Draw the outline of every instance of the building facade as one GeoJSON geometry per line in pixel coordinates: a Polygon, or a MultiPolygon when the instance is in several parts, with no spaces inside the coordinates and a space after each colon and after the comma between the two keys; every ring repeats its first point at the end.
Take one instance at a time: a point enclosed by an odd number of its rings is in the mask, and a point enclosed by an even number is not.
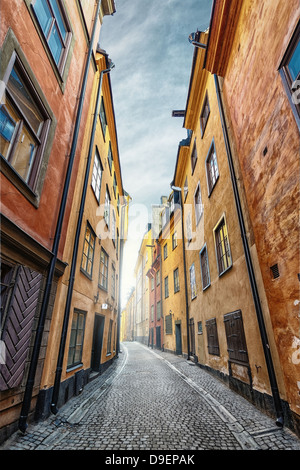
{"type": "Polygon", "coordinates": [[[279,387],[278,413],[282,402],[288,404],[289,414],[285,419],[299,434],[299,344],[299,212],[299,97],[297,91],[299,76],[300,27],[299,23],[300,7],[297,1],[285,2],[278,0],[270,2],[249,1],[233,2],[216,0],[213,4],[208,47],[205,60],[205,68],[217,76],[224,115],[224,125],[230,141],[230,150],[237,158],[241,170],[240,175],[244,188],[256,246],[253,257],[261,272],[268,306],[264,311],[265,321],[272,332],[268,338],[272,352],[273,361],[277,364],[278,358],[282,375],[275,366],[273,388],[279,387]]]}
{"type": "MultiPolygon", "coordinates": [[[[260,334],[248,271],[238,212],[243,211],[247,241],[251,253],[256,252],[255,242],[249,218],[243,187],[239,187],[241,206],[237,207],[233,188],[219,108],[218,96],[214,76],[203,68],[205,56],[205,49],[196,47],[194,51],[193,62],[184,122],[184,127],[188,129],[189,138],[179,149],[173,183],[177,187],[182,188],[181,194],[185,226],[185,238],[186,266],[183,265],[188,281],[188,290],[189,357],[194,357],[195,362],[223,378],[230,386],[259,404],[264,396],[266,408],[272,410],[273,406],[267,367],[262,344],[259,340],[260,334]]],[[[263,307],[268,308],[259,266],[255,265],[255,272],[258,287],[263,307]]],[[[197,33],[197,43],[208,44],[208,33],[197,33]]],[[[275,366],[280,375],[280,366],[278,361],[275,366]]],[[[275,350],[275,343],[270,341],[271,348],[275,350]]]]}
{"type": "Polygon", "coordinates": [[[59,287],[55,302],[46,356],[41,385],[42,389],[39,396],[39,408],[43,416],[49,414],[49,405],[54,412],[75,394],[79,393],[87,382],[101,373],[109,366],[118,353],[118,335],[120,308],[121,256],[121,245],[124,241],[124,229],[126,213],[123,209],[127,206],[127,198],[123,188],[110,78],[111,63],[106,53],[98,47],[96,55],[97,72],[95,78],[80,161],[79,174],[76,184],[64,255],[68,265],[59,287]]]}
{"type": "Polygon", "coordinates": [[[161,224],[162,228],[158,239],[161,249],[161,290],[163,325],[163,346],[164,350],[180,355],[188,356],[187,323],[186,288],[185,276],[183,258],[183,243],[182,216],[181,205],[178,197],[178,193],[172,191],[169,197],[167,206],[162,210],[161,216],[162,220],[161,224]]]}
{"type": "Polygon", "coordinates": [[[162,284],[161,269],[161,248],[156,240],[152,239],[151,252],[151,266],[146,275],[149,280],[149,346],[153,348],[162,349],[163,345],[163,318],[162,309],[161,288],[162,284]]]}
{"type": "Polygon", "coordinates": [[[115,12],[114,1],[99,2],[56,0],[43,7],[42,2],[27,0],[21,2],[1,2],[1,29],[0,36],[1,58],[1,225],[1,359],[0,369],[1,407],[1,441],[19,426],[22,431],[26,429],[26,421],[33,416],[38,396],[57,285],[66,268],[63,256],[70,213],[84,134],[84,128],[80,124],[86,120],[96,67],[95,61],[96,47],[103,16],[115,12]]]}

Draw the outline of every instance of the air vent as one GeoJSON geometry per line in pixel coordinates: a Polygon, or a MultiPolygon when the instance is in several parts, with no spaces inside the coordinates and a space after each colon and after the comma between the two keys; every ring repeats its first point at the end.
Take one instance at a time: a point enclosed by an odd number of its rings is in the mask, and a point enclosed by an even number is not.
{"type": "Polygon", "coordinates": [[[279,271],[278,264],[276,264],[270,267],[270,268],[273,278],[274,279],[278,278],[280,275],[279,271]]]}

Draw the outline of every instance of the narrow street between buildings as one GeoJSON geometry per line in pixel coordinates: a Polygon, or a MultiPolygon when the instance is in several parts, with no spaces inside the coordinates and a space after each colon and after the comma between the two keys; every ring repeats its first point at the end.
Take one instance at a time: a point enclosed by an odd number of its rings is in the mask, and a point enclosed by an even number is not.
{"type": "Polygon", "coordinates": [[[81,395],[71,399],[57,414],[40,423],[30,425],[24,435],[17,431],[0,449],[5,450],[101,450],[118,455],[117,451],[128,451],[126,455],[143,450],[162,451],[232,450],[300,450],[300,440],[287,428],[277,428],[273,419],[268,417],[207,372],[180,356],[152,349],[135,342],[122,343],[122,350],[119,357],[107,371],[86,386],[81,395]]]}

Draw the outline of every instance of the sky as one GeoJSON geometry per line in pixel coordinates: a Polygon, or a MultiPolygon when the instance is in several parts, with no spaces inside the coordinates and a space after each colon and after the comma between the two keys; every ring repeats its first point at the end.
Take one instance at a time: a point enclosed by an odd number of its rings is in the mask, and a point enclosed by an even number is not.
{"type": "Polygon", "coordinates": [[[172,110],[184,110],[186,105],[194,48],[187,39],[191,32],[208,29],[211,14],[212,0],[116,0],[116,14],[104,17],[99,40],[100,47],[106,51],[115,66],[110,73],[116,121],[123,185],[132,199],[129,212],[129,235],[124,249],[121,302],[124,308],[130,288],[134,285],[134,269],[142,237],[146,230],[146,224],[151,221],[151,206],[160,203],[161,195],[170,196],[170,184],[173,178],[179,142],[187,136],[182,117],[172,117],[172,110]]]}

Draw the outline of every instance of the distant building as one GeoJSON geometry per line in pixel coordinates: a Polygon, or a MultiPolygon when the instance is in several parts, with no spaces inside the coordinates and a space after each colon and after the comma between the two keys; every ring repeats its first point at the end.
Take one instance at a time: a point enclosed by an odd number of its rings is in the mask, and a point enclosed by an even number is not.
{"type": "Polygon", "coordinates": [[[128,299],[125,307],[122,311],[121,324],[121,341],[134,341],[135,333],[134,329],[135,321],[135,311],[136,307],[135,294],[135,290],[133,287],[128,299]]]}
{"type": "Polygon", "coordinates": [[[172,191],[168,199],[168,204],[161,213],[162,227],[158,240],[161,251],[161,292],[163,319],[164,320],[163,331],[163,346],[164,350],[188,357],[187,324],[186,295],[186,287],[183,257],[182,213],[178,198],[179,194],[172,191]]]}
{"type": "Polygon", "coordinates": [[[156,240],[152,239],[151,254],[152,259],[151,261],[150,268],[146,274],[149,280],[149,346],[153,348],[162,349],[163,345],[163,321],[162,306],[161,291],[162,287],[161,268],[161,248],[156,240]]]}
{"type": "Polygon", "coordinates": [[[142,239],[138,255],[135,267],[136,291],[136,296],[135,323],[134,327],[135,335],[134,339],[144,344],[148,345],[149,341],[149,279],[146,275],[152,263],[151,246],[152,242],[151,229],[151,224],[148,224],[144,238],[142,239]]]}

